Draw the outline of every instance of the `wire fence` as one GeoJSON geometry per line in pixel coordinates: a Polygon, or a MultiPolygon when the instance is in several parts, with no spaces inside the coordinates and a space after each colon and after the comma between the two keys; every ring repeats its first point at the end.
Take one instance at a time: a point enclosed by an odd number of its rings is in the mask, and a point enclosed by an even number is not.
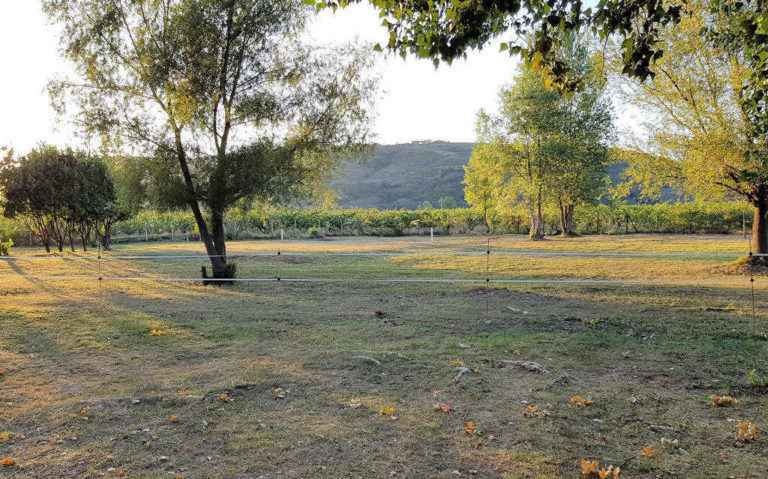
{"type": "MultiPolygon", "coordinates": [[[[672,278],[650,279],[614,278],[599,279],[591,278],[569,278],[565,279],[545,278],[492,278],[490,267],[491,256],[620,258],[667,259],[723,259],[738,258],[746,255],[732,252],[664,252],[660,253],[628,252],[560,251],[492,250],[489,242],[486,250],[482,251],[328,252],[303,252],[281,251],[253,253],[233,253],[225,255],[192,254],[122,255],[99,254],[95,257],[91,255],[33,255],[0,257],[3,262],[47,260],[62,260],[66,261],[97,260],[99,273],[87,275],[26,274],[22,273],[0,274],[0,278],[20,278],[50,280],[60,279],[67,280],[132,281],[231,283],[268,282],[276,281],[293,282],[319,282],[334,283],[357,282],[386,283],[482,283],[505,284],[628,284],[632,285],[677,284],[695,285],[720,284],[745,284],[768,283],[768,280],[756,278],[750,268],[748,278],[730,278],[686,279],[672,278]],[[249,258],[305,257],[309,258],[336,257],[437,257],[460,257],[483,256],[485,273],[482,277],[458,278],[414,278],[392,277],[383,278],[371,277],[283,277],[279,275],[259,277],[231,278],[176,277],[152,276],[106,276],[101,274],[102,262],[119,261],[209,260],[215,258],[226,258],[230,260],[249,258]]],[[[749,258],[768,257],[768,254],[749,254],[749,258]]]]}
{"type": "MultiPolygon", "coordinates": [[[[402,252],[288,252],[279,250],[275,252],[253,253],[229,253],[225,255],[192,254],[184,255],[102,255],[97,259],[112,260],[161,260],[184,259],[239,258],[289,256],[326,256],[351,257],[360,256],[367,257],[410,256],[467,256],[480,255],[484,256],[488,254],[511,256],[559,256],[629,258],[736,258],[747,256],[756,257],[768,257],[768,254],[745,254],[729,252],[713,253],[691,253],[679,252],[657,253],[627,252],[567,252],[545,251],[494,251],[490,254],[486,251],[402,252]]],[[[94,256],[86,255],[33,255],[0,257],[0,261],[48,259],[73,260],[94,259],[94,256]]]]}
{"type": "MultiPolygon", "coordinates": [[[[12,266],[13,273],[0,273],[0,278],[14,278],[45,281],[97,281],[101,292],[101,284],[108,282],[144,282],[206,284],[304,283],[327,284],[366,284],[375,285],[398,284],[528,285],[571,286],[587,285],[598,286],[721,286],[750,287],[751,317],[754,328],[756,322],[757,312],[755,286],[768,284],[768,278],[755,276],[754,266],[743,269],[738,277],[689,278],[685,277],[651,277],[639,278],[636,270],[628,270],[623,278],[570,277],[576,272],[570,270],[565,277],[525,277],[521,274],[501,274],[491,269],[492,256],[515,262],[514,258],[576,258],[620,260],[643,259],[705,260],[722,261],[746,256],[733,251],[681,252],[573,251],[519,250],[493,250],[489,236],[483,250],[443,251],[284,251],[280,249],[264,252],[236,252],[225,255],[187,254],[150,254],[124,255],[99,252],[97,256],[84,254],[56,255],[29,255],[0,257],[0,265],[12,266]],[[363,268],[363,274],[351,275],[349,270],[334,270],[330,276],[300,274],[288,275],[287,266],[278,261],[268,273],[234,278],[195,277],[186,274],[186,265],[177,276],[144,274],[119,266],[129,262],[205,261],[225,257],[228,261],[250,258],[268,259],[307,258],[311,259],[342,258],[424,258],[435,257],[478,258],[473,272],[461,270],[459,265],[453,265],[453,269],[465,277],[445,277],[445,269],[436,277],[410,277],[401,270],[382,270],[383,277],[363,268]],[[67,261],[91,261],[90,274],[52,274],[48,272],[26,272],[17,265],[24,261],[39,262],[57,260],[67,261]]],[[[753,254],[750,244],[749,265],[755,265],[755,258],[768,257],[768,254],[753,254]]],[[[489,297],[486,297],[486,316],[490,317],[489,297]]],[[[275,293],[284,293],[281,287],[275,293]]]]}

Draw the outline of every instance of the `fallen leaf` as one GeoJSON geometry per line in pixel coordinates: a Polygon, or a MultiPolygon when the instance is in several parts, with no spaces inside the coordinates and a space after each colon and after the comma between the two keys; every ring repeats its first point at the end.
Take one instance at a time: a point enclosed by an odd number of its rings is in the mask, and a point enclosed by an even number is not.
{"type": "Polygon", "coordinates": [[[748,442],[756,438],[757,434],[755,424],[748,422],[744,421],[739,424],[739,432],[737,437],[739,441],[744,442],[748,442]]]}
{"type": "Polygon", "coordinates": [[[654,449],[650,446],[647,446],[638,452],[638,457],[641,457],[650,458],[658,456],[660,453],[659,451],[654,449]]]}
{"type": "Polygon", "coordinates": [[[740,401],[730,396],[723,396],[713,395],[710,399],[714,407],[733,406],[737,406],[741,404],[740,401]]]}

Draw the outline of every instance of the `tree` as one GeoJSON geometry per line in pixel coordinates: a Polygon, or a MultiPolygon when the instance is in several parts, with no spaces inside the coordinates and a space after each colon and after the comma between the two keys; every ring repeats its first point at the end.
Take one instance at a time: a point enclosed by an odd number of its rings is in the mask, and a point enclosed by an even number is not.
{"type": "Polygon", "coordinates": [[[547,203],[556,204],[560,210],[561,232],[566,236],[573,233],[573,212],[577,204],[596,201],[601,190],[608,156],[607,143],[612,131],[610,105],[603,95],[604,77],[594,65],[586,47],[574,38],[564,45],[561,54],[572,57],[586,83],[584,90],[569,99],[547,88],[546,81],[529,66],[523,65],[520,74],[511,86],[500,91],[500,114],[491,115],[481,112],[478,122],[479,139],[465,172],[467,202],[483,209],[486,217],[488,211],[501,211],[519,203],[525,206],[530,216],[530,235],[532,239],[541,239],[544,235],[543,207],[547,203]]]}
{"type": "Polygon", "coordinates": [[[278,200],[317,184],[343,159],[364,152],[369,134],[369,112],[376,80],[370,74],[371,61],[360,48],[347,47],[330,50],[302,44],[309,12],[299,0],[44,0],[44,8],[50,18],[64,26],[61,41],[63,53],[75,66],[80,80],[52,82],[50,89],[57,106],[64,108],[66,95],[73,95],[79,110],[78,121],[86,132],[101,134],[105,146],[125,152],[141,149],[157,159],[157,171],[164,172],[162,187],[167,203],[190,207],[212,265],[214,278],[234,277],[234,265],[228,265],[223,217],[225,211],[241,199],[278,200]]]}
{"type": "Polygon", "coordinates": [[[54,242],[60,252],[67,242],[75,250],[75,235],[79,236],[83,249],[86,251],[95,228],[109,213],[115,200],[114,189],[105,164],[99,160],[69,149],[61,151],[54,147],[43,145],[16,161],[10,153],[0,166],[0,190],[3,194],[2,206],[4,215],[11,218],[21,218],[31,233],[35,235],[49,252],[54,242]]]}
{"type": "Polygon", "coordinates": [[[455,199],[451,196],[443,196],[438,200],[439,206],[442,209],[453,209],[457,208],[457,204],[455,199]]]}
{"type": "Polygon", "coordinates": [[[478,142],[473,149],[468,164],[463,167],[465,172],[464,183],[465,201],[482,212],[483,218],[487,231],[490,232],[495,217],[498,211],[500,197],[505,176],[500,155],[496,151],[498,145],[478,142]]]}
{"type": "Polygon", "coordinates": [[[572,36],[561,44],[559,56],[570,59],[572,68],[583,80],[582,90],[572,97],[561,103],[561,108],[565,109],[565,121],[561,123],[562,144],[565,148],[561,151],[559,160],[554,163],[552,173],[553,189],[559,213],[561,232],[566,237],[574,234],[573,216],[576,205],[597,202],[605,187],[605,168],[611,160],[608,147],[609,142],[615,140],[615,130],[613,124],[611,100],[605,93],[607,82],[604,59],[598,52],[592,56],[584,43],[572,36]]]}
{"type": "Polygon", "coordinates": [[[639,185],[646,196],[659,197],[662,186],[672,186],[692,197],[703,199],[740,198],[754,205],[753,250],[761,254],[768,254],[768,165],[765,161],[768,141],[753,133],[758,127],[742,99],[744,91],[741,82],[748,70],[745,47],[734,44],[710,43],[700,33],[707,28],[717,28],[717,22],[731,22],[720,15],[712,16],[706,2],[688,6],[690,12],[677,27],[663,32],[662,44],[667,54],[655,66],[659,73],[653,81],[639,84],[628,83],[626,91],[633,94],[635,103],[646,110],[654,120],[646,126],[652,135],[650,145],[627,157],[630,166],[626,172],[630,180],[627,186],[639,185]]]}

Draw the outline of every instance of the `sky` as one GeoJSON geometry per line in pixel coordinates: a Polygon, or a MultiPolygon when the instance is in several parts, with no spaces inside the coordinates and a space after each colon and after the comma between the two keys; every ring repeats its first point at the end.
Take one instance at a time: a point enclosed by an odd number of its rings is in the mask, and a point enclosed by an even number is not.
{"type": "MultiPolygon", "coordinates": [[[[382,95],[377,107],[377,118],[373,129],[378,143],[387,144],[426,140],[474,142],[476,113],[481,109],[495,110],[499,88],[513,79],[518,60],[499,50],[498,43],[492,43],[481,51],[471,53],[468,58],[435,69],[430,60],[420,60],[409,56],[407,60],[391,54],[371,52],[380,57],[382,95]]],[[[58,55],[58,29],[47,22],[38,0],[0,0],[0,65],[4,73],[0,76],[0,145],[11,146],[22,154],[42,141],[60,146],[67,145],[78,146],[70,125],[57,119],[49,104],[46,85],[52,77],[71,73],[67,63],[58,55]]],[[[388,34],[374,9],[367,5],[356,5],[336,12],[324,11],[315,20],[310,33],[319,43],[357,41],[386,44],[388,34]]]]}

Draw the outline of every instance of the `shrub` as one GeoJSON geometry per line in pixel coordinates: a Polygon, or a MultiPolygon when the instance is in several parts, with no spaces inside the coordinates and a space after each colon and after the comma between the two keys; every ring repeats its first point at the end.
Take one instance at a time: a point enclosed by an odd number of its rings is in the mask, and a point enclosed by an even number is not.
{"type": "Polygon", "coordinates": [[[8,241],[4,242],[0,242],[0,256],[10,256],[11,254],[11,249],[14,244],[13,240],[9,239],[8,241]]]}

